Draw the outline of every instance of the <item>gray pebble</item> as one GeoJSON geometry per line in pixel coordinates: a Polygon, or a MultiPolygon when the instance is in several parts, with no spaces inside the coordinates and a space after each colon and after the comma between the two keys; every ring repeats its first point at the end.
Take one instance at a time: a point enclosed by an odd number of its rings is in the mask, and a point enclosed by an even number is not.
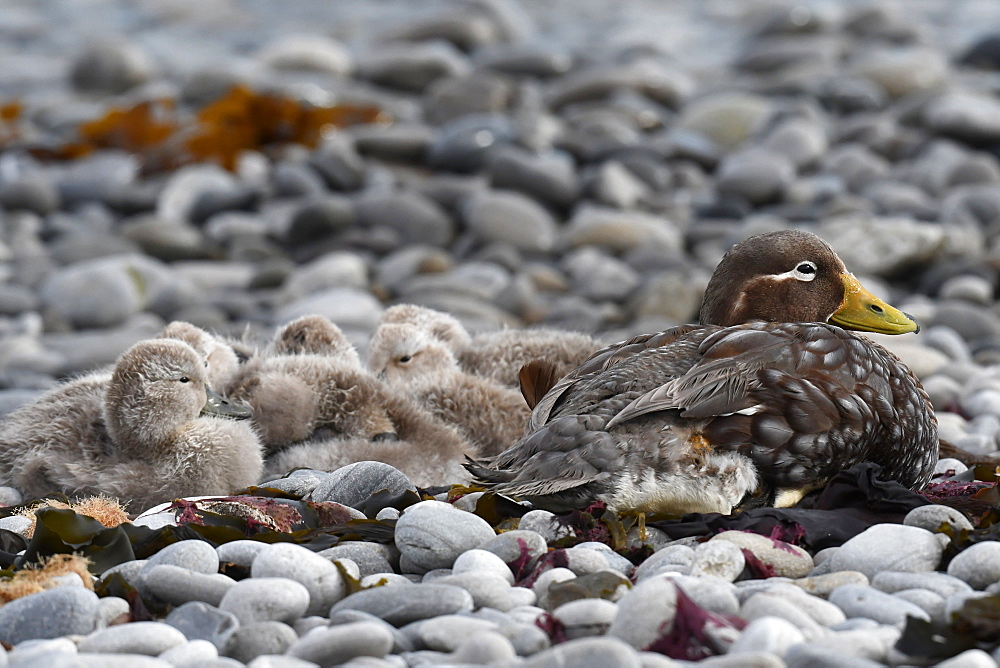
{"type": "Polygon", "coordinates": [[[519,250],[530,252],[549,252],[555,244],[557,231],[555,220],[540,204],[518,192],[510,191],[483,191],[472,195],[462,204],[461,213],[466,226],[484,241],[509,243],[519,250]]]}
{"type": "Polygon", "coordinates": [[[740,611],[740,616],[749,621],[766,617],[776,617],[781,618],[795,625],[802,633],[806,639],[810,641],[820,637],[824,634],[824,629],[798,605],[782,594],[767,592],[761,592],[753,595],[743,602],[740,611]]]}
{"type": "Polygon", "coordinates": [[[735,655],[747,652],[766,652],[779,656],[784,656],[789,647],[806,641],[801,629],[782,617],[764,616],[751,621],[737,640],[730,648],[729,653],[735,655]]]}
{"type": "Polygon", "coordinates": [[[612,252],[630,250],[649,246],[666,251],[675,252],[680,251],[683,245],[683,236],[679,227],[671,221],[638,211],[622,211],[584,204],[577,209],[562,232],[563,238],[569,247],[597,246],[612,252]]]}
{"type": "Polygon", "coordinates": [[[1000,543],[993,541],[985,541],[971,545],[953,558],[948,567],[947,574],[968,583],[973,589],[981,590],[1000,580],[1000,543]]]}
{"type": "Polygon", "coordinates": [[[984,650],[980,649],[970,649],[936,664],[938,668],[991,668],[996,665],[994,658],[984,650]]]}
{"type": "Polygon", "coordinates": [[[728,581],[718,577],[709,575],[693,576],[678,575],[673,577],[675,584],[687,594],[699,607],[714,612],[734,615],[738,613],[740,605],[734,585],[728,581]]]}
{"type": "Polygon", "coordinates": [[[462,553],[455,561],[451,570],[455,575],[468,572],[495,575],[503,579],[510,585],[514,585],[514,577],[507,565],[500,557],[493,553],[482,549],[473,549],[462,553]]]}
{"type": "MultiPolygon", "coordinates": [[[[24,536],[28,530],[32,528],[34,524],[30,518],[16,515],[0,518],[0,529],[11,531],[24,536]]],[[[16,505],[14,504],[4,504],[7,505],[16,505]]]]}
{"type": "Polygon", "coordinates": [[[338,665],[346,662],[353,658],[362,656],[383,657],[392,650],[394,641],[392,633],[382,625],[374,622],[356,622],[340,625],[313,629],[293,643],[287,652],[291,656],[322,665],[338,665]]]}
{"type": "Polygon", "coordinates": [[[465,637],[452,654],[452,660],[459,664],[486,665],[503,665],[515,662],[517,658],[517,653],[511,641],[505,636],[493,631],[482,631],[465,637]]]}
{"type": "Polygon", "coordinates": [[[218,650],[212,643],[206,640],[193,640],[174,647],[160,654],[158,658],[174,666],[181,666],[211,661],[218,658],[218,650]]]}
{"type": "Polygon", "coordinates": [[[561,208],[567,207],[574,202],[578,194],[580,187],[573,160],[566,154],[553,152],[548,154],[536,155],[512,146],[501,146],[490,155],[486,171],[490,175],[492,184],[495,188],[515,190],[530,196],[545,204],[561,208]]]}
{"type": "Polygon", "coordinates": [[[317,668],[318,664],[293,657],[285,655],[263,655],[246,664],[248,668],[317,668]]]}
{"type": "Polygon", "coordinates": [[[220,563],[230,563],[244,567],[249,568],[256,556],[269,545],[260,541],[250,540],[238,540],[220,544],[216,549],[220,563]]]}
{"type": "Polygon", "coordinates": [[[78,644],[78,651],[83,652],[140,654],[154,656],[187,642],[184,634],[172,626],[164,623],[148,621],[149,622],[135,622],[112,626],[92,633],[81,639],[78,644]]]}
{"type": "Polygon", "coordinates": [[[455,224],[441,206],[429,198],[414,192],[398,192],[364,196],[357,204],[358,219],[362,224],[372,227],[383,226],[396,231],[405,244],[419,243],[440,246],[448,245],[455,236],[455,224]]]}
{"type": "Polygon", "coordinates": [[[862,573],[855,571],[837,571],[822,575],[818,575],[795,579],[791,582],[808,593],[825,598],[837,587],[847,584],[854,584],[869,585],[869,578],[862,573]]]}
{"type": "Polygon", "coordinates": [[[906,515],[903,521],[904,525],[922,528],[935,533],[942,524],[951,526],[954,530],[973,530],[973,525],[961,511],[946,506],[935,504],[917,507],[906,515]]]}
{"type": "Polygon", "coordinates": [[[906,589],[894,593],[893,595],[916,605],[926,611],[930,618],[935,623],[946,623],[944,614],[945,608],[945,598],[939,594],[927,589],[906,589]]]}
{"type": "Polygon", "coordinates": [[[779,197],[795,178],[795,167],[791,160],[781,154],[759,148],[753,148],[726,156],[721,163],[717,173],[717,187],[721,193],[736,195],[756,204],[766,203],[779,197]]]}
{"type": "Polygon", "coordinates": [[[406,558],[410,564],[425,571],[437,568],[451,567],[457,557],[466,550],[477,548],[495,537],[495,532],[486,521],[473,514],[458,510],[448,504],[437,501],[424,501],[407,508],[396,524],[395,541],[402,558],[406,558]]]}
{"type": "Polygon", "coordinates": [[[676,614],[677,593],[675,584],[667,577],[649,578],[638,584],[618,601],[618,612],[607,634],[623,640],[636,649],[646,649],[660,636],[660,628],[670,628],[676,614]]]}
{"type": "Polygon", "coordinates": [[[687,545],[668,545],[658,550],[637,567],[634,576],[637,582],[660,573],[671,572],[686,574],[690,573],[691,567],[695,557],[695,550],[687,545]]]}
{"type": "Polygon", "coordinates": [[[230,637],[240,626],[239,620],[231,613],[219,609],[202,602],[190,602],[176,608],[168,614],[164,621],[168,624],[181,631],[188,640],[205,640],[210,642],[218,649],[224,649],[230,637]]]}
{"type": "Polygon", "coordinates": [[[741,549],[735,543],[728,541],[710,541],[699,545],[694,552],[694,558],[691,565],[691,575],[697,576],[704,575],[710,575],[717,576],[730,582],[734,581],[742,572],[745,566],[745,559],[741,549]]]}
{"type": "Polygon", "coordinates": [[[169,545],[150,557],[147,561],[142,574],[142,578],[156,565],[170,565],[186,569],[196,573],[211,574],[217,573],[219,569],[219,557],[215,547],[205,541],[199,540],[183,540],[169,545]]]}
{"type": "Polygon", "coordinates": [[[830,558],[831,570],[854,570],[862,572],[871,579],[879,572],[889,570],[912,572],[934,571],[940,561],[943,550],[942,544],[935,535],[921,528],[888,524],[877,524],[847,541],[830,558]]]}
{"type": "Polygon", "coordinates": [[[136,44],[120,38],[115,39],[104,39],[87,45],[75,58],[71,66],[70,79],[76,89],[86,93],[119,94],[144,83],[152,76],[152,67],[148,57],[136,44]]]}
{"type": "Polygon", "coordinates": [[[473,609],[473,597],[465,590],[458,586],[434,584],[422,584],[414,587],[378,587],[354,593],[334,605],[330,612],[331,616],[341,610],[360,610],[371,614],[397,627],[422,619],[473,609]]]}
{"type": "Polygon", "coordinates": [[[347,594],[347,586],[341,573],[331,561],[302,546],[291,543],[274,543],[259,553],[252,563],[251,574],[253,578],[285,578],[299,582],[308,592],[310,602],[304,614],[312,615],[324,613],[334,604],[347,594]]]}
{"type": "Polygon", "coordinates": [[[615,603],[601,599],[582,599],[566,603],[554,609],[550,614],[563,625],[567,638],[571,639],[603,635],[607,632],[617,613],[618,607],[615,603]]]}
{"type": "Polygon", "coordinates": [[[385,45],[360,57],[357,62],[357,72],[359,76],[381,85],[419,93],[433,82],[441,78],[461,75],[469,71],[469,64],[462,54],[449,45],[440,42],[411,44],[385,45]]]}
{"type": "MultiPolygon", "coordinates": [[[[836,652],[831,652],[830,648],[817,646],[810,643],[792,645],[786,652],[784,658],[787,668],[841,668],[844,664],[844,657],[836,652]]],[[[876,668],[885,664],[874,661],[854,657],[849,664],[852,668],[876,668]]]]}
{"type": "Polygon", "coordinates": [[[528,668],[540,668],[558,665],[563,666],[573,666],[579,668],[599,668],[609,666],[615,666],[619,668],[640,668],[643,664],[636,650],[616,637],[600,637],[598,638],[581,638],[562,643],[528,658],[522,665],[528,668]]]}
{"type": "Polygon", "coordinates": [[[759,560],[773,569],[775,576],[795,578],[804,577],[814,566],[812,557],[803,548],[757,534],[740,531],[725,531],[712,538],[709,542],[720,540],[727,540],[753,553],[759,560]]]}
{"type": "Polygon", "coordinates": [[[460,574],[447,575],[434,579],[435,584],[457,586],[463,588],[472,596],[475,609],[487,607],[502,611],[507,611],[516,605],[511,596],[511,587],[506,578],[490,572],[476,571],[468,571],[460,574]]]}
{"type": "Polygon", "coordinates": [[[538,532],[522,529],[502,532],[494,538],[482,544],[479,549],[494,554],[510,569],[518,568],[521,572],[512,574],[516,577],[523,577],[539,558],[547,552],[547,542],[538,532]]]}
{"type": "Polygon", "coordinates": [[[342,559],[349,559],[358,565],[362,578],[377,573],[390,573],[394,570],[385,553],[389,550],[380,550],[381,545],[362,542],[346,542],[316,553],[321,557],[329,560],[342,559]]]}
{"type": "Polygon", "coordinates": [[[941,572],[913,573],[890,571],[885,571],[876,575],[871,582],[871,586],[886,593],[893,593],[904,590],[917,588],[930,590],[946,598],[954,594],[968,594],[973,592],[972,587],[961,579],[941,572]]]}
{"type": "Polygon", "coordinates": [[[382,490],[387,490],[392,494],[398,494],[408,490],[416,491],[414,485],[402,472],[387,464],[371,461],[363,461],[342,467],[331,473],[310,493],[309,498],[314,501],[323,501],[334,502],[353,507],[366,501],[372,494],[382,490]]]}
{"type": "Polygon", "coordinates": [[[26,640],[56,638],[63,636],[89,633],[96,628],[100,615],[100,607],[98,597],[92,591],[78,587],[60,587],[18,598],[0,607],[0,640],[14,646],[26,640]]]}
{"type": "Polygon", "coordinates": [[[830,595],[829,601],[835,604],[849,617],[865,617],[884,624],[904,624],[907,616],[930,621],[930,616],[923,609],[912,603],[885,593],[874,588],[861,585],[845,585],[833,591],[830,595]]]}
{"type": "Polygon", "coordinates": [[[236,583],[225,595],[219,606],[221,611],[233,613],[242,625],[263,621],[274,621],[291,622],[305,614],[310,605],[310,591],[300,583],[289,578],[279,577],[254,577],[236,583]]]}
{"type": "Polygon", "coordinates": [[[225,655],[241,662],[246,663],[261,655],[282,654],[286,652],[298,638],[294,630],[287,624],[276,621],[264,621],[243,625],[231,635],[224,651],[225,655]]]}
{"type": "Polygon", "coordinates": [[[130,619],[130,605],[125,599],[115,596],[105,596],[100,599],[100,620],[97,628],[104,628],[111,625],[124,616],[128,615],[130,619]]]}
{"type": "Polygon", "coordinates": [[[539,509],[530,511],[523,516],[520,521],[518,526],[520,530],[532,531],[541,535],[546,542],[554,541],[564,537],[572,535],[572,530],[568,527],[559,524],[556,518],[556,515],[548,511],[539,509]]]}
{"type": "Polygon", "coordinates": [[[573,288],[576,293],[596,301],[608,300],[615,301],[623,300],[633,293],[640,283],[640,275],[626,264],[594,247],[583,247],[569,253],[563,260],[562,267],[573,281],[573,288]]]}
{"type": "Polygon", "coordinates": [[[226,593],[235,583],[233,579],[219,573],[207,574],[195,572],[185,568],[168,564],[153,565],[143,570],[143,588],[161,601],[177,606],[192,601],[201,601],[217,607],[226,593]]]}

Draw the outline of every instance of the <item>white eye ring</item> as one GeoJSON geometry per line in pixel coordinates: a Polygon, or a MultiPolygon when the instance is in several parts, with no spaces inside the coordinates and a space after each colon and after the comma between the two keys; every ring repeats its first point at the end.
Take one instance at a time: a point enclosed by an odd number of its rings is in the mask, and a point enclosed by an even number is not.
{"type": "Polygon", "coordinates": [[[807,282],[814,280],[817,274],[817,268],[814,262],[808,261],[800,261],[792,271],[791,275],[798,280],[807,282]]]}

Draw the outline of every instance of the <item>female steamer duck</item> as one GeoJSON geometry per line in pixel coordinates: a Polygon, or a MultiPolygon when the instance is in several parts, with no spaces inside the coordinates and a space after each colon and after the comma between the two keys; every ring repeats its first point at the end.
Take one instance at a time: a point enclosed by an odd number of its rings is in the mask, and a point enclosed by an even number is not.
{"type": "Polygon", "coordinates": [[[783,231],[753,237],[735,246],[722,260],[707,287],[698,323],[642,336],[604,348],[553,386],[534,407],[527,434],[495,458],[466,465],[489,488],[556,512],[585,507],[598,499],[617,511],[730,513],[736,507],[765,504],[788,507],[844,469],[865,460],[882,465],[883,476],[917,490],[927,483],[938,458],[937,426],[928,397],[914,376],[891,352],[850,330],[900,334],[919,330],[916,321],[867,292],[828,245],[812,233],[783,231]]]}

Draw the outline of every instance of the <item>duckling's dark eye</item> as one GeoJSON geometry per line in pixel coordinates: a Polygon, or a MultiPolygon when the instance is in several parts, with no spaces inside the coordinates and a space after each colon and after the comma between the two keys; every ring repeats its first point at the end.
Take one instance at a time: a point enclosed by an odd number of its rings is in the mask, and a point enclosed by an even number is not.
{"type": "Polygon", "coordinates": [[[180,378],[179,377],[179,382],[183,383],[187,383],[191,381],[190,380],[188,377],[184,376],[180,378]]]}
{"type": "Polygon", "coordinates": [[[400,356],[399,361],[401,363],[407,363],[412,360],[412,356],[408,355],[405,355],[401,357],[400,356]]]}
{"type": "Polygon", "coordinates": [[[792,273],[795,278],[802,281],[812,281],[815,277],[817,272],[817,268],[815,264],[809,261],[803,261],[796,266],[792,273]]]}

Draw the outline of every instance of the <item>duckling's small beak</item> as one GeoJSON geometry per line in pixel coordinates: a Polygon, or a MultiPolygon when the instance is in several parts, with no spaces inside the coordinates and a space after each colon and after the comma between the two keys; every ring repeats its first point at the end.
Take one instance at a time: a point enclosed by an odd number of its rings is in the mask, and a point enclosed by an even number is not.
{"type": "Polygon", "coordinates": [[[230,400],[211,389],[206,387],[207,400],[201,411],[201,415],[211,415],[230,418],[239,420],[251,418],[253,414],[252,410],[247,406],[230,400]]]}
{"type": "Polygon", "coordinates": [[[873,332],[888,334],[900,334],[919,331],[919,325],[911,316],[880,300],[863,287],[856,277],[849,273],[845,273],[840,275],[845,287],[845,297],[839,309],[829,318],[829,322],[850,330],[873,332]]]}

